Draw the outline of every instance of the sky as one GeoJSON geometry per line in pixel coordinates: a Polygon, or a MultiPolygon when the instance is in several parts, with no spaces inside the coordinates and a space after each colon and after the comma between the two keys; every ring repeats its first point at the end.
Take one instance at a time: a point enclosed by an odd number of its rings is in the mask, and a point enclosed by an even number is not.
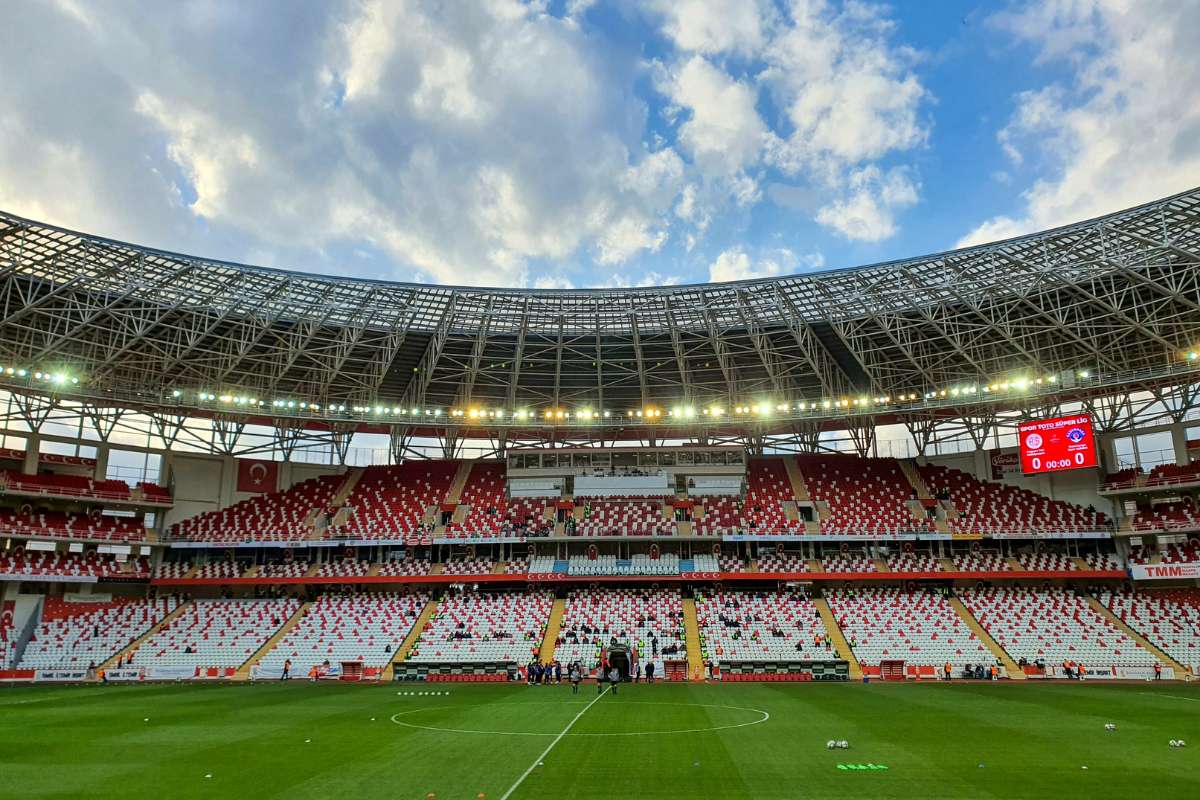
{"type": "Polygon", "coordinates": [[[137,3],[100,0],[18,0],[0,31],[0,210],[153,247],[266,266],[374,279],[505,287],[574,288],[723,281],[869,264],[1001,239],[1098,215],[1200,186],[1200,0],[1074,0],[874,3],[813,0],[517,0],[137,3]]]}

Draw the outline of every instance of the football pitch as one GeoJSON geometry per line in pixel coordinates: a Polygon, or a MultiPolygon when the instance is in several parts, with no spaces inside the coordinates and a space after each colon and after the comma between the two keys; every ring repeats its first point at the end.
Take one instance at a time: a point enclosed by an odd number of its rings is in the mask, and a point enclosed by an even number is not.
{"type": "Polygon", "coordinates": [[[575,697],[567,686],[437,684],[315,685],[297,681],[289,684],[225,685],[24,686],[0,689],[0,796],[15,798],[387,798],[391,800],[545,798],[1034,798],[1200,797],[1200,687],[1174,685],[842,684],[624,685],[616,697],[585,685],[575,697]],[[848,749],[826,749],[830,740],[847,740],[848,749]],[[1184,739],[1188,747],[1170,748],[1169,739],[1184,739]]]}

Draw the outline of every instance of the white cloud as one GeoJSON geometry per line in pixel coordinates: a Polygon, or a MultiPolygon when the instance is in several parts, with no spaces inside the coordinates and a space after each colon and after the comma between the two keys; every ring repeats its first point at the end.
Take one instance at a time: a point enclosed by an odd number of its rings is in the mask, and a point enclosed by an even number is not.
{"type": "Polygon", "coordinates": [[[1023,206],[1017,214],[988,219],[964,236],[958,244],[962,246],[997,240],[1092,217],[1195,187],[1200,171],[1200,103],[1196,102],[1196,86],[1200,84],[1200,18],[1192,4],[1170,0],[1148,0],[1134,4],[1120,0],[1056,0],[1027,4],[993,18],[992,25],[1037,48],[1040,62],[1065,64],[1070,82],[1016,95],[1014,115],[997,136],[1000,144],[1016,165],[1028,164],[1037,176],[1023,195],[1023,206]]]}
{"type": "Polygon", "coordinates": [[[649,6],[662,17],[663,31],[681,50],[711,55],[729,52],[745,54],[757,54],[764,42],[764,27],[769,17],[769,4],[761,4],[752,0],[656,0],[649,6]]]}
{"type": "Polygon", "coordinates": [[[817,221],[849,239],[873,242],[890,237],[896,231],[895,212],[914,204],[918,201],[918,187],[903,168],[894,168],[885,173],[874,165],[852,172],[848,180],[848,193],[843,197],[821,208],[817,213],[817,221]]]}
{"type": "Polygon", "coordinates": [[[736,281],[772,277],[793,273],[801,269],[810,270],[822,268],[825,263],[824,257],[819,252],[798,256],[789,249],[781,248],[767,251],[754,258],[742,247],[738,246],[725,250],[710,264],[708,279],[713,282],[736,281]]]}
{"type": "Polygon", "coordinates": [[[671,101],[688,112],[688,119],[680,125],[678,138],[681,145],[703,172],[718,175],[733,174],[756,163],[763,148],[766,129],[756,110],[756,90],[751,84],[736,80],[701,56],[693,56],[672,71],[663,88],[671,101]]]}

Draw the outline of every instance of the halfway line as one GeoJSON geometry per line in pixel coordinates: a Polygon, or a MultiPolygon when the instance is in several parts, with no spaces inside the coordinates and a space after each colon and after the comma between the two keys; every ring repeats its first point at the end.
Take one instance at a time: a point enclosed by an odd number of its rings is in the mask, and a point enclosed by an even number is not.
{"type": "Polygon", "coordinates": [[[507,800],[521,784],[544,759],[556,745],[570,730],[577,721],[598,701],[609,691],[607,687],[581,710],[576,715],[552,741],[515,782],[502,796],[499,800],[507,800]]]}

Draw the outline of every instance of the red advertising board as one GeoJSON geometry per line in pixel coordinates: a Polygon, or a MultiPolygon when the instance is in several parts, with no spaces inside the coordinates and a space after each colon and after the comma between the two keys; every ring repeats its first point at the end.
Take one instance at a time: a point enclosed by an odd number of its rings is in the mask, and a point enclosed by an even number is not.
{"type": "Polygon", "coordinates": [[[1089,415],[1076,415],[1021,423],[1019,427],[1019,448],[1022,470],[1027,475],[1094,467],[1098,465],[1097,453],[1092,421],[1089,415]]]}

